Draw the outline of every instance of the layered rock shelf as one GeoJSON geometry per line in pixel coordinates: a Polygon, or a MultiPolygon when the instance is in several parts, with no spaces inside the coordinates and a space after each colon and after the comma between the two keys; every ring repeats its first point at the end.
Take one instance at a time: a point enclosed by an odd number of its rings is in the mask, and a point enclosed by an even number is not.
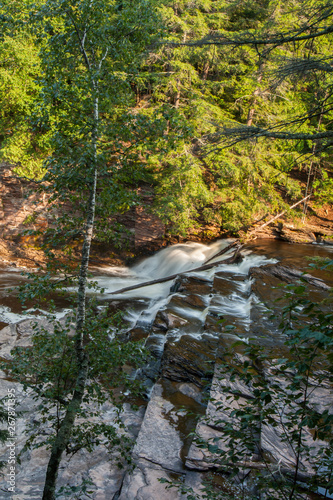
{"type": "MultiPolygon", "coordinates": [[[[108,454],[104,447],[99,446],[90,454],[82,450],[72,456],[64,456],[59,475],[58,486],[78,486],[84,479],[92,482],[89,496],[81,493],[80,500],[178,500],[186,498],[177,487],[167,488],[163,481],[180,483],[198,492],[204,480],[219,467],[217,457],[197,445],[193,438],[193,432],[202,439],[210,439],[224,449],[223,435],[219,426],[230,420],[230,412],[251,397],[248,387],[238,380],[229,383],[229,396],[237,393],[237,399],[225,401],[228,380],[220,374],[220,364],[225,350],[237,340],[260,336],[262,345],[276,348],[283,339],[278,329],[278,321],[270,318],[267,301],[271,303],[266,290],[283,282],[300,276],[290,268],[270,264],[265,267],[252,267],[245,261],[232,271],[226,266],[202,275],[187,273],[172,283],[169,297],[148,323],[144,319],[144,313],[139,314],[135,323],[123,333],[124,339],[144,339],[153,356],[152,362],[136,374],[145,380],[149,402],[135,411],[126,403],[121,417],[126,427],[126,436],[134,439],[132,454],[135,469],[118,469],[116,465],[117,457],[108,454]]],[[[26,500],[39,499],[41,495],[48,455],[44,446],[23,452],[17,474],[17,492],[14,497],[4,492],[4,483],[0,484],[1,498],[26,500]]],[[[2,372],[1,393],[5,394],[10,387],[15,387],[22,414],[18,420],[17,450],[21,451],[27,436],[29,426],[39,420],[38,401],[33,400],[30,393],[25,393],[21,385],[10,379],[2,372]]],[[[281,429],[265,426],[261,438],[261,447],[273,463],[278,463],[286,470],[293,470],[295,463],[293,453],[281,436],[281,429]]],[[[28,346],[31,338],[31,320],[25,320],[1,330],[0,357],[4,360],[11,360],[10,350],[15,346],[28,346]]],[[[312,396],[314,403],[332,412],[333,392],[331,387],[314,388],[312,396]]],[[[115,410],[109,402],[99,409],[102,421],[110,423],[115,419],[115,410]]],[[[327,292],[321,280],[311,280],[312,285],[322,293],[327,292]]],[[[261,461],[242,464],[247,471],[260,467],[261,461]]],[[[121,301],[114,299],[109,304],[110,311],[117,310],[121,301]]],[[[45,426],[41,428],[40,440],[48,435],[49,430],[45,426]]],[[[47,319],[38,320],[45,328],[51,328],[47,319]]],[[[305,469],[302,474],[310,476],[313,471],[305,469]]],[[[283,293],[278,286],[274,297],[283,293]]]]}

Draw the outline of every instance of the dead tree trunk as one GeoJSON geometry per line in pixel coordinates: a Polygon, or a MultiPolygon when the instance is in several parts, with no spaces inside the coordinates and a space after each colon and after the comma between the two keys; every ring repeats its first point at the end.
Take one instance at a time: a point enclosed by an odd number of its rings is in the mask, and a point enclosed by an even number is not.
{"type": "MultiPolygon", "coordinates": [[[[257,99],[260,93],[260,89],[258,86],[253,93],[252,104],[249,110],[247,117],[247,126],[252,126],[254,116],[257,102],[257,99]]],[[[265,62],[261,61],[259,62],[258,75],[257,81],[259,85],[260,84],[262,80],[263,76],[264,63],[265,62]]]]}

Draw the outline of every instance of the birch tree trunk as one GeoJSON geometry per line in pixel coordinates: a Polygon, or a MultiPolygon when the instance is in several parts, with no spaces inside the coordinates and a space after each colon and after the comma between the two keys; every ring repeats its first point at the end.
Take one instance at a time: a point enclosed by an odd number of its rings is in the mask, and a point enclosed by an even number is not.
{"type": "Polygon", "coordinates": [[[88,373],[89,365],[89,360],[87,355],[84,350],[84,333],[86,305],[86,294],[87,276],[94,224],[96,199],[97,177],[97,150],[98,128],[98,88],[97,83],[93,81],[93,86],[96,93],[94,101],[94,127],[92,135],[93,157],[93,180],[90,188],[84,240],[82,249],[77,300],[76,335],[75,349],[77,366],[78,370],[74,393],[61,423],[52,448],[47,470],[42,500],[55,500],[55,495],[56,483],[59,467],[63,453],[69,444],[76,416],[80,409],[84,395],[88,373]]]}
{"type": "Polygon", "coordinates": [[[179,108],[181,92],[181,87],[180,80],[181,79],[177,78],[177,91],[175,101],[175,108],[177,109],[179,108]]]}

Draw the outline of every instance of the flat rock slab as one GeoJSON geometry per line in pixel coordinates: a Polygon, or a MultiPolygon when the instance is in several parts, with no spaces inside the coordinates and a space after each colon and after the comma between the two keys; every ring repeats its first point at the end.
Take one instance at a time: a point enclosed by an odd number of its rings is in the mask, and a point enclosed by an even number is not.
{"type": "Polygon", "coordinates": [[[183,444],[177,429],[178,419],[177,412],[173,404],[162,397],[163,389],[161,385],[157,383],[154,387],[137,440],[136,444],[133,451],[133,456],[139,460],[144,459],[171,471],[178,472],[182,472],[184,468],[181,458],[181,451],[183,444]]]}
{"type": "MultiPolygon", "coordinates": [[[[4,328],[0,332],[0,357],[7,360],[12,360],[11,350],[15,347],[25,347],[31,345],[31,336],[33,332],[32,326],[33,320],[23,320],[21,323],[11,324],[4,328]]],[[[44,327],[47,325],[47,321],[41,320],[44,327]]]]}
{"type": "Polygon", "coordinates": [[[205,309],[207,306],[208,302],[206,298],[196,294],[191,294],[189,295],[184,297],[184,302],[190,306],[196,308],[201,309],[205,309]]]}
{"type": "MultiPolygon", "coordinates": [[[[211,399],[207,407],[206,416],[197,423],[196,433],[200,439],[215,445],[222,451],[228,451],[227,442],[228,438],[223,431],[225,424],[235,423],[235,429],[237,429],[237,417],[232,412],[248,405],[252,395],[251,389],[240,380],[228,380],[227,374],[222,376],[217,366],[216,368],[210,394],[211,399]]],[[[289,471],[293,471],[296,465],[296,457],[284,431],[284,428],[280,420],[286,417],[276,415],[276,426],[269,425],[263,422],[260,435],[260,448],[266,457],[271,457],[270,461],[289,471]]],[[[199,446],[193,441],[189,451],[186,462],[186,467],[203,471],[216,468],[219,463],[219,454],[210,452],[207,448],[199,446]]],[[[318,411],[333,410],[333,392],[331,387],[312,387],[310,404],[317,406],[318,411]]],[[[325,446],[324,442],[318,439],[314,441],[310,432],[307,428],[303,428],[302,438],[305,443],[313,449],[313,457],[319,449],[325,446]]],[[[302,465],[301,472],[311,476],[314,472],[311,464],[305,458],[301,458],[302,465]]],[[[245,463],[250,463],[253,458],[244,456],[245,463]]],[[[282,387],[286,383],[286,380],[278,380],[282,387]]],[[[237,440],[232,445],[236,446],[237,440]]],[[[270,376],[269,370],[266,375],[270,376]]]]}
{"type": "Polygon", "coordinates": [[[146,460],[141,459],[137,462],[135,470],[131,474],[127,474],[124,480],[121,492],[118,500],[179,500],[184,498],[179,492],[177,488],[166,489],[167,485],[160,482],[162,478],[168,481],[175,481],[175,473],[171,474],[161,467],[146,460]]]}
{"type": "Polygon", "coordinates": [[[203,339],[197,339],[190,335],[183,335],[178,341],[170,342],[166,344],[162,360],[162,371],[163,377],[177,381],[191,382],[200,387],[207,385],[207,380],[212,378],[218,343],[218,339],[207,336],[203,339]]]}
{"type": "Polygon", "coordinates": [[[207,307],[209,301],[207,296],[203,296],[196,294],[192,294],[186,295],[178,293],[172,296],[168,304],[168,309],[176,309],[180,310],[184,308],[191,308],[203,310],[207,307]]]}
{"type": "MultiPolygon", "coordinates": [[[[81,493],[80,500],[112,500],[120,489],[126,469],[120,470],[115,463],[119,457],[115,452],[111,458],[108,448],[102,445],[95,448],[92,453],[88,453],[84,450],[80,450],[72,457],[64,455],[60,466],[57,487],[67,486],[76,487],[80,485],[82,481],[88,479],[94,483],[89,489],[93,492],[88,496],[81,493]]],[[[21,464],[16,463],[16,489],[15,493],[8,491],[8,485],[6,476],[0,478],[0,498],[6,500],[40,500],[45,482],[46,469],[50,454],[44,445],[39,448],[28,450],[22,453],[21,464]]],[[[25,391],[21,384],[7,379],[5,372],[0,372],[0,398],[5,397],[9,391],[15,390],[16,404],[16,411],[21,413],[16,419],[16,433],[15,437],[16,455],[21,452],[27,439],[31,434],[30,426],[39,426],[41,419],[39,408],[41,402],[33,398],[32,390],[25,391]]],[[[37,322],[40,327],[50,329],[50,323],[49,319],[28,319],[16,324],[6,326],[0,333],[0,357],[8,360],[12,358],[11,351],[15,346],[25,347],[30,345],[33,331],[32,323],[37,322]]],[[[137,435],[143,418],[143,409],[134,411],[126,404],[120,418],[126,427],[126,436],[134,439],[137,435]]],[[[106,424],[114,424],[117,411],[109,402],[98,408],[99,413],[98,420],[106,424]]],[[[51,431],[44,423],[38,431],[38,440],[41,444],[48,437],[51,431]]],[[[8,461],[9,451],[5,443],[0,450],[0,460],[8,461]]],[[[68,495],[56,497],[60,500],[68,499],[68,495]]],[[[6,464],[2,472],[7,473],[6,464]]],[[[119,428],[119,433],[125,432],[119,428]]]]}
{"type": "Polygon", "coordinates": [[[201,475],[185,469],[181,457],[187,445],[182,438],[186,439],[189,429],[185,431],[182,427],[182,419],[184,418],[183,405],[187,406],[192,398],[191,408],[200,391],[194,384],[176,383],[163,384],[158,381],[154,387],[137,440],[133,453],[135,467],[133,471],[126,473],[118,500],[186,500],[187,496],[180,493],[177,487],[165,488],[169,485],[160,482],[163,478],[171,483],[178,481],[187,486],[201,485],[202,481],[201,475]],[[163,397],[166,392],[170,400],[163,397]]]}
{"type": "MultiPolygon", "coordinates": [[[[117,452],[110,454],[106,446],[100,445],[90,453],[83,449],[71,456],[64,454],[60,465],[57,483],[57,488],[66,487],[79,487],[84,480],[90,480],[93,484],[89,489],[92,493],[88,496],[80,494],[80,500],[112,500],[120,489],[126,470],[117,468],[117,460],[121,458],[117,452]]],[[[9,492],[6,477],[1,477],[0,486],[0,498],[4,500],[41,500],[50,452],[44,445],[39,448],[31,449],[22,453],[21,464],[16,463],[16,488],[15,493],[9,492]]],[[[21,384],[0,379],[0,397],[6,395],[8,389],[14,389],[17,403],[17,410],[22,413],[16,420],[16,433],[15,437],[16,455],[21,452],[27,438],[31,433],[28,425],[39,424],[41,416],[38,411],[39,401],[33,400],[31,392],[25,392],[21,384]]],[[[126,404],[121,419],[128,430],[126,434],[127,437],[135,438],[142,421],[143,415],[143,410],[135,412],[126,404]]],[[[110,403],[105,403],[100,409],[98,421],[107,424],[114,424],[117,411],[110,403]]],[[[44,424],[38,432],[38,442],[41,443],[51,434],[48,428],[44,424]]],[[[0,450],[0,460],[8,461],[8,450],[5,443],[0,450]]],[[[68,495],[59,495],[59,500],[69,499],[68,495]]],[[[5,475],[7,471],[6,465],[3,470],[5,475]]]]}
{"type": "Polygon", "coordinates": [[[141,459],[138,462],[134,471],[125,477],[120,495],[118,500],[188,500],[188,494],[181,494],[177,487],[167,488],[168,484],[160,482],[163,479],[171,483],[177,481],[179,481],[192,490],[193,494],[197,495],[200,499],[202,494],[203,480],[205,479],[204,474],[198,473],[194,471],[188,471],[184,474],[175,475],[156,465],[141,459]]]}
{"type": "Polygon", "coordinates": [[[179,278],[179,286],[180,284],[179,292],[193,294],[203,295],[205,296],[209,294],[212,288],[212,284],[211,280],[203,278],[198,278],[191,276],[188,276],[179,278]]]}
{"type": "MultiPolygon", "coordinates": [[[[245,281],[244,279],[242,280],[236,280],[233,278],[227,278],[222,274],[221,276],[221,273],[216,273],[213,284],[213,292],[225,296],[229,296],[232,292],[236,292],[239,290],[241,283],[245,281]]],[[[244,278],[243,275],[242,278],[244,278]]]]}
{"type": "Polygon", "coordinates": [[[265,279],[271,278],[272,276],[277,278],[281,281],[288,283],[295,283],[302,278],[310,284],[317,288],[322,289],[327,291],[331,288],[321,279],[313,276],[307,273],[303,273],[303,272],[297,269],[282,265],[283,264],[277,263],[279,264],[271,264],[264,266],[251,268],[250,275],[257,278],[265,279]]]}
{"type": "MultiPolygon", "coordinates": [[[[31,345],[31,338],[34,332],[34,325],[37,325],[37,328],[53,331],[52,320],[46,317],[44,318],[32,318],[21,321],[17,323],[8,325],[0,331],[0,357],[7,360],[12,360],[11,350],[16,347],[26,347],[31,345]]],[[[64,324],[67,318],[63,318],[57,321],[59,324],[64,324]]]]}

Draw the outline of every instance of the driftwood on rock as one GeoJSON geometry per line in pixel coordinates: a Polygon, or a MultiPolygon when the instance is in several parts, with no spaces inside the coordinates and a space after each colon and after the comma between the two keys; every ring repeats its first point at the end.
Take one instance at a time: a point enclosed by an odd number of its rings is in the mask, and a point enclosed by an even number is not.
{"type": "Polygon", "coordinates": [[[227,466],[232,467],[238,467],[242,469],[262,470],[266,470],[268,474],[272,475],[276,472],[280,475],[284,475],[292,479],[296,478],[297,480],[305,483],[309,481],[313,478],[313,474],[311,474],[305,471],[296,471],[295,468],[289,467],[284,467],[277,464],[275,465],[276,471],[274,469],[274,464],[261,462],[247,461],[240,462],[231,462],[226,464],[227,466]]]}
{"type": "Polygon", "coordinates": [[[260,267],[255,267],[250,270],[250,275],[255,273],[256,275],[267,276],[273,276],[285,282],[290,283],[300,278],[304,280],[315,287],[320,288],[325,290],[329,290],[331,288],[321,279],[313,276],[296,269],[291,268],[280,264],[271,264],[266,266],[260,267]]]}
{"type": "MultiPolygon", "coordinates": [[[[249,234],[253,235],[257,232],[261,230],[268,225],[273,222],[280,217],[284,215],[287,211],[286,209],[275,216],[265,223],[256,228],[253,229],[249,234]]],[[[303,202],[310,198],[311,195],[308,195],[299,201],[289,207],[290,210],[294,208],[303,202]]]]}
{"type": "MultiPolygon", "coordinates": [[[[227,259],[221,260],[211,263],[205,264],[197,268],[191,269],[161,278],[134,285],[129,286],[112,292],[108,295],[113,295],[126,292],[145,287],[173,280],[179,276],[185,275],[185,274],[194,272],[198,272],[210,269],[221,264],[230,264],[235,262],[239,256],[239,252],[243,245],[238,245],[235,251],[231,257],[227,259]]],[[[230,247],[230,248],[235,245],[233,243],[230,247]]],[[[216,256],[221,254],[217,254],[216,256]]]]}

